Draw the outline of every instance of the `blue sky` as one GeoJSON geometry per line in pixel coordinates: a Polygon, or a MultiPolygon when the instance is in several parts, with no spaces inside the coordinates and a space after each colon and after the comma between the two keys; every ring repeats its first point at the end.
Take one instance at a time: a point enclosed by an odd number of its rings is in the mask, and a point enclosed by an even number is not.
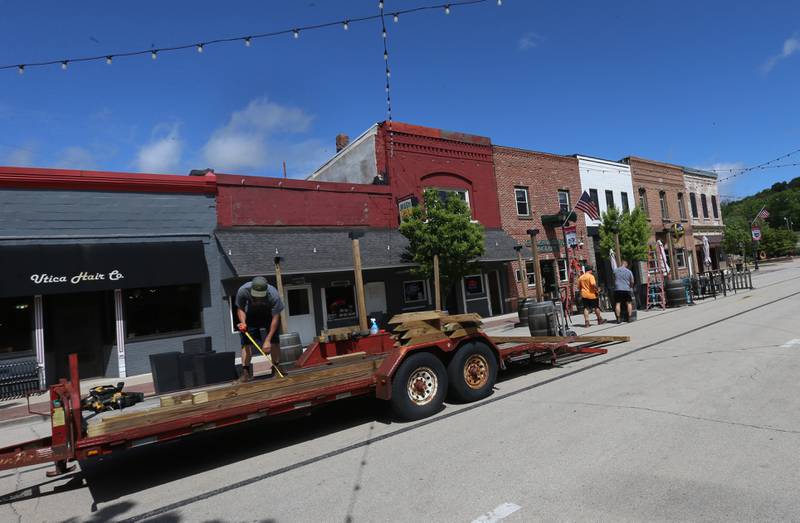
{"type": "MultiPolygon", "coordinates": [[[[493,0],[482,5],[402,16],[398,24],[388,20],[393,109],[396,120],[489,136],[494,143],[564,154],[580,153],[612,159],[635,155],[691,166],[724,168],[752,165],[800,148],[800,1],[571,2],[506,0],[498,8],[493,0]]],[[[334,136],[341,131],[353,137],[386,116],[382,46],[379,23],[372,21],[301,33],[298,39],[286,36],[255,41],[249,49],[239,42],[158,55],[154,62],[149,55],[69,66],[65,72],[58,66],[0,71],[0,164],[178,173],[205,167],[246,174],[279,175],[285,159],[291,176],[304,177],[334,152],[334,136]]],[[[216,1],[138,3],[80,2],[0,2],[0,65],[169,46],[376,14],[378,0],[216,1]]],[[[800,174],[800,167],[751,173],[723,183],[724,195],[743,195],[800,174]]],[[[386,0],[386,12],[433,3],[422,0],[386,0]]]]}

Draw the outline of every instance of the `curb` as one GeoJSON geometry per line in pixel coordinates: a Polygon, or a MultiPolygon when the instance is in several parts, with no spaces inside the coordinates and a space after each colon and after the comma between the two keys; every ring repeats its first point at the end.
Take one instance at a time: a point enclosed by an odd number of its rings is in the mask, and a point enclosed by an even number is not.
{"type": "Polygon", "coordinates": [[[50,415],[32,414],[26,414],[25,416],[15,417],[7,419],[0,420],[0,428],[5,427],[26,424],[34,422],[38,422],[45,421],[50,419],[50,415]]]}

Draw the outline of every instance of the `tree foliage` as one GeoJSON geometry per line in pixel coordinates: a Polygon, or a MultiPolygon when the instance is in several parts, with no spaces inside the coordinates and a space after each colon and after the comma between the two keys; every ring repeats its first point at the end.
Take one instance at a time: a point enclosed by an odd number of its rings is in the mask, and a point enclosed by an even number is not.
{"type": "Polygon", "coordinates": [[[796,237],[794,233],[786,229],[775,229],[767,226],[762,232],[762,240],[760,243],[760,249],[765,250],[768,257],[772,257],[783,256],[794,253],[796,244],[796,237]]]}
{"type": "Polygon", "coordinates": [[[621,258],[631,262],[647,259],[647,253],[648,243],[652,233],[649,223],[644,213],[640,208],[636,206],[631,213],[621,213],[614,207],[603,214],[601,225],[599,229],[600,237],[601,255],[608,259],[610,249],[616,249],[615,244],[614,233],[618,231],[620,244],[621,258]]]}
{"type": "Polygon", "coordinates": [[[455,194],[449,194],[445,201],[441,200],[437,191],[426,189],[423,199],[423,205],[412,208],[404,217],[398,230],[410,241],[403,258],[418,265],[414,272],[425,279],[433,277],[433,254],[439,254],[440,275],[442,294],[442,303],[446,303],[446,299],[449,289],[464,276],[474,271],[474,261],[484,253],[484,241],[483,228],[480,224],[472,222],[469,206],[455,194]]]}
{"type": "Polygon", "coordinates": [[[735,216],[726,220],[725,225],[725,229],[722,244],[726,253],[740,255],[743,251],[747,253],[751,244],[751,233],[749,223],[740,216],[735,216]]]}

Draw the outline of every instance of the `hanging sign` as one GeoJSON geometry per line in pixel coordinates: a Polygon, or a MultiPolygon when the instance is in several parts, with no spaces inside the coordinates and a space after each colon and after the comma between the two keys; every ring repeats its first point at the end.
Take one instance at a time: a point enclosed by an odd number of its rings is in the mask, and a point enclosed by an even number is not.
{"type": "Polygon", "coordinates": [[[566,239],[567,245],[573,248],[577,246],[577,239],[576,226],[568,226],[564,227],[564,231],[566,239]]]}
{"type": "Polygon", "coordinates": [[[761,239],[761,231],[760,227],[756,226],[752,226],[751,231],[752,235],[752,239],[755,241],[760,241],[761,239]]]}

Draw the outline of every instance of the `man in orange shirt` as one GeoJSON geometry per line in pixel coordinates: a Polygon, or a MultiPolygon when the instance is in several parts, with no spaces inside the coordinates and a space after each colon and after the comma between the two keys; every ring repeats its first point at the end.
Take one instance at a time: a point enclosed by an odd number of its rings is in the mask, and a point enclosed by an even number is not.
{"type": "Polygon", "coordinates": [[[598,304],[598,290],[595,278],[591,266],[586,266],[584,274],[580,276],[577,282],[579,291],[580,291],[583,303],[583,314],[585,321],[585,327],[589,328],[590,324],[589,316],[591,311],[595,313],[598,321],[598,325],[604,324],[606,320],[602,318],[598,304]]]}

